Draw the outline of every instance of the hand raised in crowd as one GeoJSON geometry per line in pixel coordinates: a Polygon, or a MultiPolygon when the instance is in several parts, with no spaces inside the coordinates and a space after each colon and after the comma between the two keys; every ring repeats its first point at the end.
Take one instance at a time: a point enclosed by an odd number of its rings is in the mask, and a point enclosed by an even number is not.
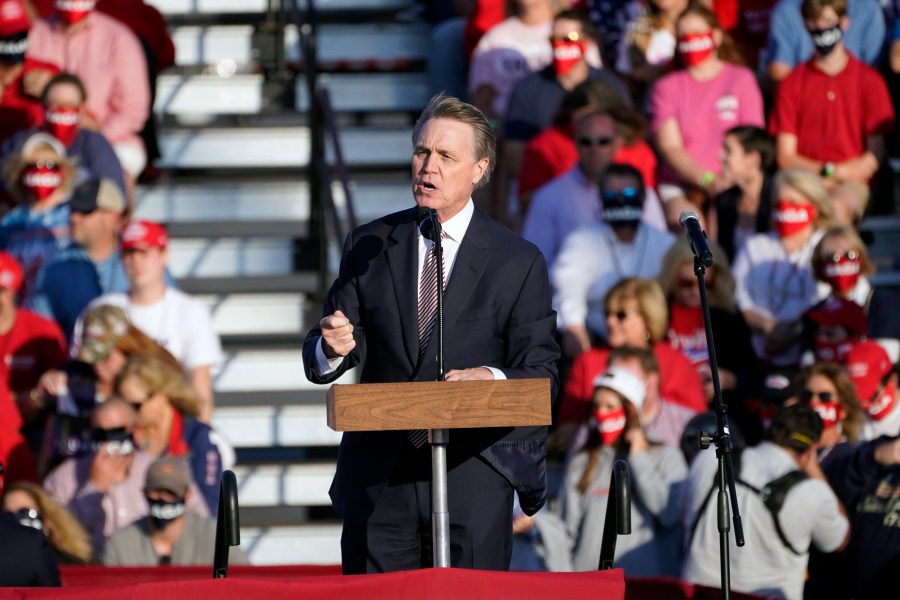
{"type": "Polygon", "coordinates": [[[35,395],[42,395],[57,396],[63,393],[67,390],[67,374],[60,370],[51,370],[44,373],[39,380],[37,385],[33,393],[35,395]]]}
{"type": "Polygon", "coordinates": [[[114,452],[109,452],[104,448],[101,447],[95,454],[91,466],[89,478],[94,487],[101,493],[105,493],[112,485],[123,482],[127,477],[129,467],[131,463],[131,455],[114,452]]]}
{"type": "Polygon", "coordinates": [[[900,436],[892,440],[879,444],[874,453],[875,461],[884,466],[900,464],[900,436]]]}
{"type": "Polygon", "coordinates": [[[321,319],[319,323],[322,334],[322,348],[325,355],[329,359],[347,356],[355,347],[356,343],[353,334],[354,328],[347,317],[338,309],[332,314],[321,319]]]}
{"type": "Polygon", "coordinates": [[[25,93],[35,98],[41,98],[48,83],[54,74],[48,69],[37,68],[28,70],[23,76],[22,83],[25,93]]]}

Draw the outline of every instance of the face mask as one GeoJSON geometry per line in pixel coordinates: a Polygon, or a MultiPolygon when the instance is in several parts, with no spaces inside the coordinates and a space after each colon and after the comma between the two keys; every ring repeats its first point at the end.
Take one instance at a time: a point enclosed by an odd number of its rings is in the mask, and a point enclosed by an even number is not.
{"type": "Polygon", "coordinates": [[[52,167],[44,163],[43,165],[29,165],[22,171],[20,181],[32,197],[39,201],[47,198],[61,185],[62,179],[62,175],[60,167],[54,163],[52,167]]]}
{"type": "Polygon", "coordinates": [[[626,420],[625,412],[624,408],[619,408],[607,413],[602,413],[597,409],[594,414],[597,424],[597,429],[603,445],[608,446],[612,445],[621,435],[625,428],[626,420]]]}
{"type": "Polygon", "coordinates": [[[643,202],[643,197],[638,188],[629,187],[617,192],[612,190],[601,192],[601,196],[603,208],[603,219],[613,227],[622,226],[638,227],[642,216],[643,202]]]}
{"type": "Polygon", "coordinates": [[[101,429],[94,429],[92,432],[93,445],[95,453],[104,452],[110,455],[117,455],[126,456],[132,454],[134,447],[133,437],[131,433],[122,428],[116,428],[107,430],[101,429]]]}
{"type": "Polygon", "coordinates": [[[45,130],[62,142],[64,146],[69,147],[74,140],[78,132],[81,114],[80,109],[69,107],[62,107],[53,109],[47,109],[45,113],[45,130]]]}
{"type": "Polygon", "coordinates": [[[94,8],[95,4],[95,0],[56,0],[56,7],[57,13],[62,21],[69,25],[73,25],[83,21],[94,8]]]}
{"type": "Polygon", "coordinates": [[[147,498],[149,509],[149,515],[154,525],[158,529],[162,529],[172,521],[183,515],[185,511],[185,506],[183,498],[173,502],[147,498]]]}
{"type": "Polygon", "coordinates": [[[39,531],[43,532],[43,523],[42,518],[35,509],[23,508],[12,513],[17,522],[21,525],[35,529],[39,531]]]}
{"type": "Polygon", "coordinates": [[[0,61],[12,64],[21,64],[24,60],[28,46],[27,31],[18,33],[0,41],[0,61]]]}
{"type": "Polygon", "coordinates": [[[824,428],[828,428],[837,425],[844,417],[844,413],[838,401],[826,403],[815,402],[810,405],[822,419],[824,428]]]}
{"type": "Polygon", "coordinates": [[[779,200],[773,213],[773,226],[775,230],[780,237],[789,237],[800,232],[813,223],[817,215],[816,208],[810,204],[797,204],[784,200],[779,200]]]}
{"type": "Polygon", "coordinates": [[[814,342],[814,353],[817,361],[843,363],[847,354],[853,347],[855,342],[852,340],[846,340],[838,342],[826,341],[816,339],[814,342]]]}
{"type": "Polygon", "coordinates": [[[679,38],[677,47],[679,56],[681,60],[686,66],[691,67],[701,64],[707,60],[713,53],[715,49],[715,43],[711,31],[706,33],[688,34],[679,38]]]}
{"type": "Polygon", "coordinates": [[[866,408],[872,419],[878,421],[883,419],[890,414],[895,404],[896,396],[896,387],[892,384],[886,386],[880,395],[871,402],[866,408]]]}
{"type": "Polygon", "coordinates": [[[832,52],[836,46],[842,39],[842,31],[839,24],[827,29],[815,29],[810,31],[814,44],[818,53],[822,56],[826,56],[832,52]]]}
{"type": "Polygon", "coordinates": [[[854,288],[859,280],[861,267],[860,259],[857,253],[851,252],[840,256],[837,261],[830,261],[825,264],[823,268],[823,273],[825,281],[839,293],[845,294],[854,288]]]}
{"type": "Polygon", "coordinates": [[[575,65],[577,65],[584,55],[584,44],[582,41],[560,40],[554,40],[551,42],[553,49],[553,61],[555,72],[559,75],[563,76],[569,73],[575,65]]]}

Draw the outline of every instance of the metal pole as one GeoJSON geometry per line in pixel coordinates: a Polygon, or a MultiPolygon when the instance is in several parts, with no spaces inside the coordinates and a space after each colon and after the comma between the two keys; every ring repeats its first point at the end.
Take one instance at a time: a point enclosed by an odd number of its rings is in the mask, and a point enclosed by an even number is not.
{"type": "Polygon", "coordinates": [[[432,528],[433,566],[440,568],[450,568],[449,516],[447,476],[447,447],[449,440],[449,429],[434,429],[429,431],[429,440],[432,450],[432,486],[431,490],[432,512],[432,528]]]}

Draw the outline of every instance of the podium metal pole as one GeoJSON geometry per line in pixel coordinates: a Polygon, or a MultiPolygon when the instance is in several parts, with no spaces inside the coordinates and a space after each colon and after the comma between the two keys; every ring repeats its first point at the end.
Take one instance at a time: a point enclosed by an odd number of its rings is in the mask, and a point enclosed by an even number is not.
{"type": "Polygon", "coordinates": [[[433,429],[428,431],[428,440],[431,445],[432,453],[432,485],[431,489],[432,521],[433,565],[439,568],[450,568],[449,518],[447,476],[447,447],[449,440],[449,429],[433,429]]]}

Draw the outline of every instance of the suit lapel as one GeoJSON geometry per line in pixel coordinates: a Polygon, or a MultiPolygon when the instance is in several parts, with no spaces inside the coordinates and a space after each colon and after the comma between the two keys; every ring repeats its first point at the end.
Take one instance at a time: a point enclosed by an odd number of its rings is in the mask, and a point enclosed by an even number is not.
{"type": "Polygon", "coordinates": [[[404,346],[411,365],[415,366],[418,360],[418,340],[417,249],[415,224],[412,209],[409,221],[396,226],[389,236],[390,244],[385,252],[397,303],[404,346]]]}

